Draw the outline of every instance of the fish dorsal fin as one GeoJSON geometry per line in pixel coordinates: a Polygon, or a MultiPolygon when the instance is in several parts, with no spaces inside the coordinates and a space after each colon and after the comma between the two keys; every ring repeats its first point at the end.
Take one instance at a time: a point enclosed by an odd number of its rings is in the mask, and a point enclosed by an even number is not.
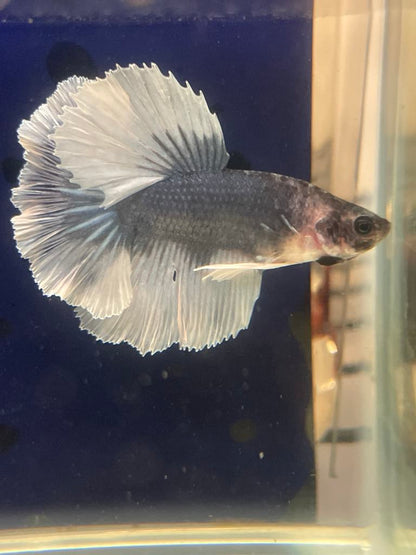
{"type": "Polygon", "coordinates": [[[105,78],[88,81],[74,93],[73,106],[66,106],[61,117],[62,124],[54,131],[55,154],[60,160],[60,165],[72,174],[71,182],[78,184],[82,188],[98,188],[106,194],[102,206],[108,207],[145,188],[174,174],[181,174],[197,171],[212,171],[224,169],[228,159],[221,128],[217,116],[210,112],[202,92],[195,94],[189,84],[182,86],[171,73],[164,76],[156,65],[139,67],[133,64],[126,68],[119,67],[106,73],[105,78]]]}

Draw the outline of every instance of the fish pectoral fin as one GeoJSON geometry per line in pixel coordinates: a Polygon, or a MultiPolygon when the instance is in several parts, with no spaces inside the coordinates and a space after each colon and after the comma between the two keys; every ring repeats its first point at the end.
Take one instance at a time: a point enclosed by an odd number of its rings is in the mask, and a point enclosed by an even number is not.
{"type": "Polygon", "coordinates": [[[77,309],[81,328],[87,330],[101,340],[114,343],[127,342],[143,354],[161,351],[178,342],[180,349],[197,350],[216,345],[224,340],[237,335],[240,330],[248,326],[253,308],[260,291],[261,277],[260,272],[245,272],[223,281],[203,280],[203,273],[194,271],[194,263],[191,255],[186,249],[174,243],[162,242],[154,244],[148,251],[135,254],[132,261],[133,275],[133,295],[131,303],[122,314],[104,319],[95,318],[85,310],[77,309]]]}
{"type": "Polygon", "coordinates": [[[225,168],[229,157],[226,151],[222,132],[217,116],[211,113],[202,93],[195,94],[189,84],[182,86],[171,73],[163,75],[156,64],[140,67],[133,64],[125,68],[118,67],[106,73],[105,78],[85,81],[72,96],[72,105],[66,106],[60,117],[62,124],[54,129],[51,135],[55,145],[55,154],[60,160],[60,167],[72,173],[71,182],[77,184],[82,188],[97,188],[105,193],[103,207],[108,207],[174,174],[182,174],[198,171],[216,171],[225,168]]]}

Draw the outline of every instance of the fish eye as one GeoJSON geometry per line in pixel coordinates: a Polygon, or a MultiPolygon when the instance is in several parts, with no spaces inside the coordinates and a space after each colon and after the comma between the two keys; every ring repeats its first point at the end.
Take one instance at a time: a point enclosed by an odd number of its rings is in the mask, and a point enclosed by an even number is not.
{"type": "Polygon", "coordinates": [[[372,219],[368,216],[359,216],[354,222],[354,230],[360,235],[366,235],[370,233],[373,229],[373,223],[372,219]]]}

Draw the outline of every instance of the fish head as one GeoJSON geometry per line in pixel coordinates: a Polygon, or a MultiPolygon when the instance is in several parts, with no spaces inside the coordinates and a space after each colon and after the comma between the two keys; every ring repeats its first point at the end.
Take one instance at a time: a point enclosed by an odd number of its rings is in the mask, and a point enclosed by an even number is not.
{"type": "Polygon", "coordinates": [[[274,181],[269,180],[269,204],[274,210],[268,221],[261,224],[268,241],[263,243],[257,257],[269,267],[274,267],[316,261],[323,265],[331,265],[351,259],[372,248],[387,235],[390,229],[390,222],[361,206],[342,199],[317,186],[302,180],[273,174],[274,181]]]}
{"type": "Polygon", "coordinates": [[[335,202],[333,207],[322,217],[317,220],[314,226],[317,238],[323,253],[317,261],[323,265],[329,265],[348,260],[372,248],[387,235],[390,229],[390,222],[370,211],[357,205],[333,197],[335,202]]]}

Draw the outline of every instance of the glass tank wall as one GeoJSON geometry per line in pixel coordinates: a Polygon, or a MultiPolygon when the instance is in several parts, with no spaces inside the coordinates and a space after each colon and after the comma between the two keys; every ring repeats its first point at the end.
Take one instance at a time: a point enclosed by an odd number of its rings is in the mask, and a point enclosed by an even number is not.
{"type": "Polygon", "coordinates": [[[1,257],[0,338],[1,343],[0,408],[0,553],[86,549],[117,553],[132,547],[142,553],[192,553],[413,553],[415,548],[415,342],[414,139],[416,122],[412,109],[416,89],[412,68],[416,11],[411,2],[309,0],[262,2],[179,2],[118,0],[66,3],[0,0],[1,187],[0,192],[1,257]],[[23,161],[15,129],[52,93],[58,81],[75,74],[93,78],[116,66],[154,62],[203,94],[220,121],[232,168],[270,171],[305,179],[391,219],[391,235],[374,250],[348,263],[330,267],[301,265],[265,272],[260,296],[248,329],[213,349],[188,353],[173,347],[159,354],[142,356],[129,346],[104,344],[79,329],[72,308],[55,298],[42,296],[14,243],[10,219],[16,212],[9,199],[23,161]]]}

